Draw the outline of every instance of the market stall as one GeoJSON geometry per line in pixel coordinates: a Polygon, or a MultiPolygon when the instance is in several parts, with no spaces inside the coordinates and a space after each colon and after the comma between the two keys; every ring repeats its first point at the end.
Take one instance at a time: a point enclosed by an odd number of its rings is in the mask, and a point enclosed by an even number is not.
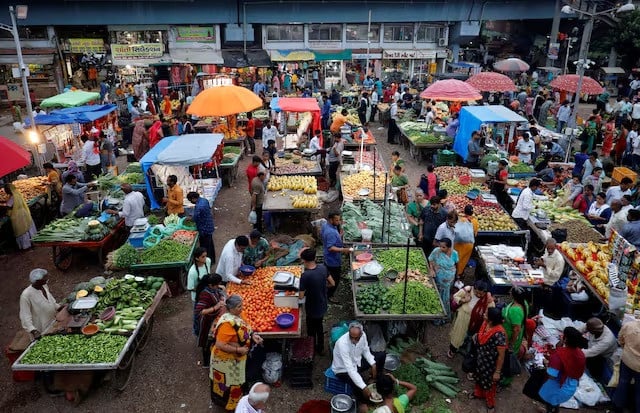
{"type": "Polygon", "coordinates": [[[12,366],[13,371],[47,372],[53,376],[51,381],[44,380],[48,391],[64,391],[75,404],[79,404],[99,378],[109,375],[111,385],[120,392],[125,389],[131,377],[136,354],[144,349],[151,334],[155,312],[164,296],[168,294],[167,284],[155,277],[132,277],[120,279],[97,277],[86,283],[80,283],[66,300],[67,308],[58,313],[56,319],[38,340],[32,342],[12,366]]]}
{"type": "Polygon", "coordinates": [[[344,202],[342,207],[343,231],[343,239],[345,243],[364,242],[376,245],[387,245],[401,246],[406,245],[408,239],[413,239],[406,217],[404,206],[394,201],[380,204],[366,199],[361,202],[344,202]]]}
{"type": "Polygon", "coordinates": [[[322,175],[322,169],[319,160],[313,160],[311,156],[304,154],[299,155],[295,154],[285,153],[276,160],[276,166],[273,175],[295,175],[318,176],[322,175]]]}
{"type": "Polygon", "coordinates": [[[357,128],[351,132],[352,140],[345,140],[344,144],[344,148],[348,150],[371,150],[377,143],[375,138],[372,132],[367,128],[357,128]],[[363,131],[365,136],[364,140],[362,139],[363,131]]]}
{"type": "Polygon", "coordinates": [[[64,108],[81,106],[96,101],[100,98],[100,94],[96,92],[89,92],[81,90],[70,90],[43,100],[39,105],[43,108],[51,108],[60,107],[64,108]]]}
{"type": "Polygon", "coordinates": [[[427,260],[421,248],[408,248],[371,249],[364,245],[357,245],[354,252],[350,257],[350,269],[352,276],[352,294],[355,316],[358,320],[375,321],[410,320],[416,321],[441,319],[445,317],[443,304],[435,286],[435,281],[429,275],[427,260]]]}
{"type": "MultiPolygon", "coordinates": [[[[197,183],[189,172],[188,166],[202,164],[210,162],[222,141],[222,134],[189,134],[180,136],[165,137],[142,157],[140,161],[146,180],[147,190],[152,210],[160,207],[154,194],[154,185],[150,172],[155,175],[156,183],[164,184],[168,176],[172,174],[178,176],[178,184],[182,187],[185,196],[190,191],[199,191],[197,183]]],[[[187,206],[191,204],[185,199],[187,206]]]]}
{"type": "Polygon", "coordinates": [[[372,150],[364,151],[343,151],[341,174],[346,175],[360,171],[376,171],[384,174],[387,170],[385,163],[379,151],[374,146],[372,150]]]}
{"type": "MultiPolygon", "coordinates": [[[[33,220],[37,228],[40,228],[50,220],[48,208],[55,203],[51,199],[52,194],[46,177],[37,176],[25,179],[21,179],[11,182],[22,195],[27,203],[33,220]]],[[[6,203],[10,197],[5,193],[4,188],[0,188],[0,210],[6,207],[6,203]]],[[[57,199],[57,192],[55,196],[57,199]]]]}
{"type": "Polygon", "coordinates": [[[240,159],[243,151],[242,147],[225,145],[223,149],[223,158],[218,168],[222,182],[227,184],[230,188],[237,177],[240,159]]]}
{"type": "Polygon", "coordinates": [[[495,141],[508,147],[509,143],[514,141],[516,125],[522,123],[527,123],[526,119],[507,108],[501,105],[491,105],[489,106],[466,106],[461,109],[459,116],[460,126],[455,137],[453,148],[456,153],[464,159],[466,159],[468,152],[468,143],[471,138],[472,131],[481,130],[481,125],[486,124],[495,124],[493,138],[495,141]],[[503,139],[501,143],[500,139],[500,135],[503,139]]]}
{"type": "Polygon", "coordinates": [[[298,302],[299,298],[298,290],[299,286],[299,279],[302,274],[303,268],[299,266],[287,266],[283,267],[265,267],[259,268],[251,275],[245,278],[250,281],[251,285],[240,285],[232,283],[228,284],[228,294],[237,294],[243,298],[243,309],[242,318],[262,337],[266,339],[279,339],[296,338],[301,336],[302,327],[301,313],[298,302]],[[289,322],[282,324],[276,321],[277,317],[284,313],[292,315],[289,322]]]}
{"type": "Polygon", "coordinates": [[[419,122],[407,121],[399,124],[398,127],[401,133],[400,138],[404,147],[409,149],[410,155],[416,160],[431,160],[434,154],[439,149],[444,149],[452,145],[453,140],[446,135],[446,129],[438,125],[428,124],[425,122],[419,122]]]}
{"type": "MultiPolygon", "coordinates": [[[[321,111],[318,102],[315,98],[282,97],[278,99],[276,109],[285,113],[285,120],[287,128],[292,127],[292,129],[297,131],[297,136],[301,136],[303,132],[307,132],[312,137],[314,130],[321,130],[321,111]],[[308,113],[311,115],[303,115],[300,119],[299,115],[308,113]]],[[[320,146],[323,147],[323,138],[320,134],[320,146]]]]}
{"type": "Polygon", "coordinates": [[[387,191],[390,184],[390,179],[387,173],[377,172],[375,173],[371,170],[361,170],[361,171],[340,177],[340,189],[345,202],[350,202],[367,199],[375,201],[381,201],[385,200],[387,191]]]}
{"type": "Polygon", "coordinates": [[[540,288],[544,281],[544,269],[533,269],[530,265],[526,263],[526,251],[520,247],[509,246],[501,244],[499,245],[481,245],[474,247],[479,258],[479,273],[487,278],[492,288],[493,295],[507,296],[513,286],[518,286],[526,289],[535,288],[540,288]]]}
{"type": "Polygon", "coordinates": [[[263,212],[267,213],[271,213],[272,220],[274,228],[277,228],[279,223],[278,215],[305,214],[310,217],[313,214],[320,212],[320,203],[317,196],[317,182],[315,177],[311,176],[291,175],[285,176],[272,176],[268,183],[263,205],[263,212]]]}
{"type": "Polygon", "coordinates": [[[53,263],[58,269],[65,271],[69,269],[73,262],[74,251],[82,249],[97,252],[99,264],[103,265],[106,253],[116,248],[125,241],[124,219],[109,215],[105,213],[99,216],[95,215],[87,218],[78,218],[72,213],[64,217],[56,220],[42,228],[32,240],[35,247],[51,247],[53,263]]]}

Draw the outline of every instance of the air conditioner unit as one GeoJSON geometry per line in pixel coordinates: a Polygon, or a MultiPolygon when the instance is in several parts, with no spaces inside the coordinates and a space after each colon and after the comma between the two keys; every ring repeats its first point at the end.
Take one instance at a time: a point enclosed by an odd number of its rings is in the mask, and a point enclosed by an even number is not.
{"type": "Polygon", "coordinates": [[[444,47],[442,46],[447,46],[447,38],[439,38],[438,41],[438,46],[444,47]]]}

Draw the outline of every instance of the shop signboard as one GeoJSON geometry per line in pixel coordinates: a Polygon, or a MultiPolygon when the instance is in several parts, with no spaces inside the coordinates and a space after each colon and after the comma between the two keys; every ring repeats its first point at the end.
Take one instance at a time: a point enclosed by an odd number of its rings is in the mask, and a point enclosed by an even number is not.
{"type": "Polygon", "coordinates": [[[352,58],[353,60],[376,59],[381,59],[382,57],[382,53],[368,53],[370,54],[364,53],[354,53],[352,54],[352,58]]]}
{"type": "Polygon", "coordinates": [[[383,59],[432,59],[436,58],[437,54],[437,50],[419,50],[411,49],[409,50],[384,50],[382,54],[383,59]]]}
{"type": "Polygon", "coordinates": [[[70,53],[76,53],[80,54],[85,53],[96,53],[100,54],[105,53],[104,39],[78,38],[68,38],[69,50],[70,53]]]}
{"type": "Polygon", "coordinates": [[[190,42],[213,43],[215,42],[215,28],[208,26],[175,26],[176,34],[176,42],[190,42]]]}
{"type": "Polygon", "coordinates": [[[121,44],[112,44],[111,49],[112,57],[115,59],[154,59],[162,57],[164,52],[164,48],[162,43],[142,43],[140,44],[133,44],[129,45],[121,44]]]}

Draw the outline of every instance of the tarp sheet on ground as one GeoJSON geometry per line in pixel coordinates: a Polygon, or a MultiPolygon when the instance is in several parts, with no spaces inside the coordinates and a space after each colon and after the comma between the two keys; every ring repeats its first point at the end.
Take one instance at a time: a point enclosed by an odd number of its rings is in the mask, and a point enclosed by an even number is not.
{"type": "MultiPolygon", "coordinates": [[[[277,104],[276,103],[278,109],[284,111],[301,113],[310,112],[312,116],[311,129],[312,127],[311,133],[313,134],[315,130],[321,130],[321,111],[316,98],[295,98],[283,97],[278,99],[277,104]]],[[[322,134],[320,137],[322,141],[322,134]]]]}
{"type": "Polygon", "coordinates": [[[70,90],[43,100],[40,105],[42,108],[59,107],[74,107],[84,105],[92,101],[99,99],[100,94],[96,92],[88,92],[81,90],[70,90]]]}
{"type": "Polygon", "coordinates": [[[466,159],[468,152],[468,143],[471,138],[472,131],[480,130],[482,123],[513,123],[528,122],[525,118],[502,105],[492,105],[488,106],[467,106],[462,108],[459,114],[460,125],[456,135],[453,147],[454,151],[464,159],[466,159]]]}
{"type": "MultiPolygon", "coordinates": [[[[83,124],[92,122],[103,117],[116,110],[117,106],[114,104],[108,104],[106,105],[88,105],[66,108],[52,111],[51,113],[44,115],[39,115],[34,118],[36,125],[55,125],[79,123],[83,124]]],[[[30,119],[27,118],[25,122],[26,126],[30,126],[30,119]]]]}
{"type": "Polygon", "coordinates": [[[223,134],[189,134],[187,135],[166,137],[161,140],[142,157],[140,161],[145,176],[145,180],[152,210],[160,208],[153,194],[153,188],[148,171],[153,167],[153,172],[162,183],[166,183],[166,178],[172,174],[178,176],[178,184],[182,187],[193,187],[194,181],[187,168],[188,166],[201,164],[209,161],[224,138],[223,134]]]}

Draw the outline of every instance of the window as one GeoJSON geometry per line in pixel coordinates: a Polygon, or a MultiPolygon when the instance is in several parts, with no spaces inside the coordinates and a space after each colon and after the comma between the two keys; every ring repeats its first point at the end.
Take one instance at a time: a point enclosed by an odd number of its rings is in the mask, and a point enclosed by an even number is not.
{"type": "Polygon", "coordinates": [[[413,24],[386,24],[384,27],[384,41],[404,41],[409,42],[413,41],[414,32],[414,28],[413,24]]]}
{"type": "Polygon", "coordinates": [[[416,36],[416,42],[428,42],[437,43],[438,39],[446,37],[446,28],[442,27],[427,26],[423,25],[419,25],[416,36]]]}
{"type": "Polygon", "coordinates": [[[267,28],[267,41],[304,41],[303,25],[268,25],[267,28]]]}
{"type": "MultiPolygon", "coordinates": [[[[351,25],[346,25],[346,41],[368,41],[367,33],[368,25],[366,24],[355,24],[351,25]]],[[[370,28],[370,40],[373,42],[378,42],[379,38],[380,26],[372,24],[370,28]]]]}
{"type": "Polygon", "coordinates": [[[341,41],[342,37],[342,25],[338,24],[309,24],[309,41],[341,41]]]}
{"type": "MultiPolygon", "coordinates": [[[[25,40],[48,40],[48,35],[46,26],[28,26],[30,27],[19,26],[18,29],[19,38],[25,40]]],[[[12,32],[4,30],[0,30],[0,38],[13,39],[13,35],[12,32]]]]}

